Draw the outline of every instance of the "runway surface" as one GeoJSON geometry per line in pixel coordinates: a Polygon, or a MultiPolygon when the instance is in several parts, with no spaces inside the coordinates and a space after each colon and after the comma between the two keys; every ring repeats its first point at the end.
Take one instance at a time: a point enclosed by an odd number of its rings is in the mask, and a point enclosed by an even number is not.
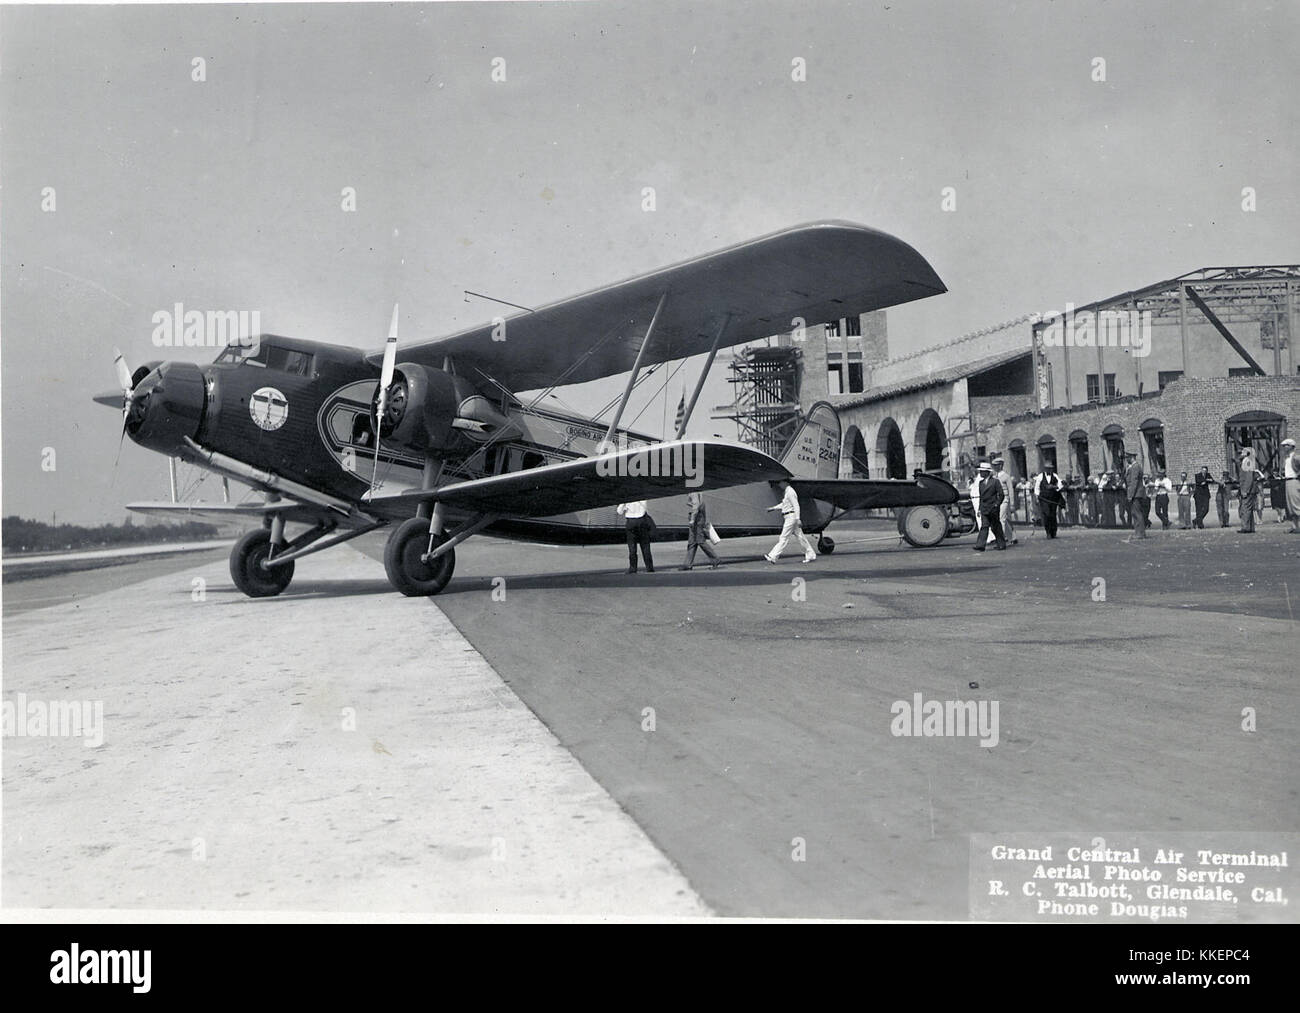
{"type": "Polygon", "coordinates": [[[961,919],[969,915],[969,834],[1061,830],[1119,834],[1147,830],[1292,832],[1300,828],[1296,624],[1287,611],[1300,601],[1300,537],[1285,538],[1280,526],[1252,537],[1225,530],[1155,532],[1145,543],[1125,544],[1125,532],[1069,531],[1052,542],[1037,533],[1006,552],[972,553],[970,536],[931,550],[910,549],[880,527],[837,530],[838,551],[804,567],[793,553],[778,567],[760,560],[768,540],[723,543],[722,553],[747,560],[721,569],[680,572],[681,546],[655,546],[660,572],[625,576],[622,549],[550,549],[483,540],[459,554],[455,579],[436,602],[531,708],[681,868],[704,899],[722,915],[961,919]],[[923,698],[1000,701],[1001,742],[989,749],[970,738],[900,738],[890,734],[891,705],[923,698]],[[1240,728],[1242,707],[1257,707],[1260,729],[1248,735],[1240,728]],[[805,578],[806,601],[792,600],[795,577],[805,578]],[[656,731],[642,731],[644,709],[654,708],[656,731]],[[494,602],[490,588],[503,577],[507,600],[494,602]],[[1105,579],[1106,601],[1094,601],[1094,578],[1105,579]],[[794,860],[798,838],[807,845],[803,861],[794,860]]]}
{"type": "MultiPolygon", "coordinates": [[[[15,663],[31,685],[112,688],[143,738],[92,751],[5,740],[5,904],[158,905],[146,899],[85,890],[129,853],[136,882],[167,883],[174,868],[176,906],[228,905],[240,878],[254,878],[256,907],[298,904],[412,910],[503,910],[494,902],[474,909],[486,881],[454,863],[441,868],[446,893],[419,889],[391,871],[425,859],[420,845],[441,822],[457,769],[484,775],[479,804],[499,806],[529,780],[512,759],[481,745],[496,733],[493,720],[447,742],[458,680],[445,674],[445,615],[594,781],[531,838],[536,848],[563,867],[568,842],[548,838],[568,819],[611,798],[659,850],[633,864],[653,871],[658,917],[706,911],[739,916],[965,919],[972,909],[971,835],[1075,832],[1118,840],[1142,832],[1235,833],[1264,847],[1297,840],[1300,709],[1295,688],[1300,540],[1269,524],[1255,537],[1224,530],[1154,532],[1146,543],[1126,544],[1124,532],[1067,531],[1050,543],[1039,532],[1006,552],[971,553],[969,536],[928,551],[907,548],[882,527],[837,530],[838,551],[804,567],[793,554],[775,568],[760,559],[766,540],[723,543],[724,569],[677,572],[681,546],[655,545],[659,573],[624,575],[624,550],[536,547],[477,537],[459,550],[455,579],[432,603],[389,594],[380,565],[342,549],[303,562],[294,586],[280,599],[244,603],[212,563],[208,595],[231,620],[192,622],[187,571],[93,600],[129,598],[135,619],[115,629],[106,614],[78,635],[108,644],[97,671],[73,676],[58,661],[68,604],[5,620],[6,700],[15,663]],[[320,721],[364,692],[401,730],[401,771],[399,791],[361,775],[368,737],[339,738],[292,721],[284,703],[318,701],[320,721]],[[901,737],[890,732],[895,704],[922,698],[999,704],[997,746],[982,747],[976,737],[901,737]],[[158,827],[169,811],[209,812],[215,836],[233,799],[258,833],[211,888],[193,892],[192,826],[158,827]],[[297,775],[313,784],[302,796],[328,809],[351,791],[369,802],[369,829],[350,828],[345,858],[333,853],[340,829],[326,815],[299,826],[281,780],[297,775]],[[51,810],[72,814],[90,792],[111,792],[126,777],[125,797],[71,824],[77,833],[43,874],[16,867],[67,837],[38,828],[51,810]],[[379,809],[419,832],[376,844],[385,831],[379,809]],[[180,774],[203,790],[161,790],[152,782],[180,774]],[[41,843],[12,843],[14,811],[41,843]],[[111,778],[86,775],[80,763],[101,764],[116,749],[111,778]],[[250,776],[275,805],[256,805],[240,781],[250,776]],[[134,654],[159,656],[151,675],[131,671],[134,654]],[[301,888],[323,862],[330,889],[301,888]],[[1254,731],[1242,730],[1244,707],[1258,717],[1254,731]],[[166,637],[149,635],[161,617],[170,624],[166,637]],[[222,676],[200,671],[215,656],[222,676]]],[[[536,885],[531,910],[636,914],[627,894],[591,894],[606,841],[568,879],[571,895],[536,885]]],[[[1289,908],[1259,909],[1250,918],[1294,921],[1289,908]]],[[[380,554],[383,538],[370,536],[361,548],[380,554]]]]}
{"type": "Polygon", "coordinates": [[[74,565],[70,560],[61,565],[54,563],[38,579],[25,573],[21,578],[4,584],[0,592],[3,596],[3,615],[7,618],[22,612],[75,602],[154,576],[187,571],[215,560],[226,560],[228,547],[145,558],[121,557],[108,561],[88,561],[83,569],[63,569],[74,565]]]}

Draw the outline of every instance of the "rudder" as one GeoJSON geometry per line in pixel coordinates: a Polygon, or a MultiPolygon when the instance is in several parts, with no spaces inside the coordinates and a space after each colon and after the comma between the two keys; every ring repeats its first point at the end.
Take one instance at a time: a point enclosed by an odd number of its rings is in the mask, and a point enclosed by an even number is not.
{"type": "Polygon", "coordinates": [[[810,407],[799,429],[779,461],[797,478],[822,479],[839,479],[842,430],[838,414],[832,405],[825,401],[818,401],[810,407]]]}

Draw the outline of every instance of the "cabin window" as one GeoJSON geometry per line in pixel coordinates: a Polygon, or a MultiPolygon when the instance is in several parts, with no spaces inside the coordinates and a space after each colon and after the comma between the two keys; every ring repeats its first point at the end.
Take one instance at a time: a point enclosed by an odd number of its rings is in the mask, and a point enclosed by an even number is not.
{"type": "Polygon", "coordinates": [[[355,446],[368,447],[373,445],[373,422],[371,416],[367,413],[357,412],[353,418],[350,442],[355,446]]]}
{"type": "Polygon", "coordinates": [[[306,352],[280,347],[272,346],[266,349],[265,361],[268,368],[274,369],[295,375],[308,376],[312,371],[312,355],[306,352]]]}

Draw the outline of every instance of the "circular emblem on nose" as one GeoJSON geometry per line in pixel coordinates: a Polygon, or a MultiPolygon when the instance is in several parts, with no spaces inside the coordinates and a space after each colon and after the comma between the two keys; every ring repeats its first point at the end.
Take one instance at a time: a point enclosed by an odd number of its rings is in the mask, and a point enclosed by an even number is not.
{"type": "Polygon", "coordinates": [[[289,407],[286,397],[274,387],[264,387],[257,390],[251,395],[249,404],[250,414],[256,425],[265,430],[272,431],[279,429],[287,421],[289,407]]]}

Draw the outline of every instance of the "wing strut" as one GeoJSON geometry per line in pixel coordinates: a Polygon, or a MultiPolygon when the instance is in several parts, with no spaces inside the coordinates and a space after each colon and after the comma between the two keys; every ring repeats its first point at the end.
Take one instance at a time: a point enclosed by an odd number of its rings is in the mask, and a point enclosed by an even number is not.
{"type": "Polygon", "coordinates": [[[705,381],[711,369],[722,338],[733,316],[728,313],[724,318],[711,347],[690,401],[676,432],[675,439],[680,440],[682,439],[705,381]]]}
{"type": "Polygon", "coordinates": [[[664,290],[660,297],[639,349],[626,386],[623,397],[620,401],[603,442],[606,446],[610,446],[637,378],[642,360],[654,331],[655,326],[665,303],[668,292],[664,290]]]}

